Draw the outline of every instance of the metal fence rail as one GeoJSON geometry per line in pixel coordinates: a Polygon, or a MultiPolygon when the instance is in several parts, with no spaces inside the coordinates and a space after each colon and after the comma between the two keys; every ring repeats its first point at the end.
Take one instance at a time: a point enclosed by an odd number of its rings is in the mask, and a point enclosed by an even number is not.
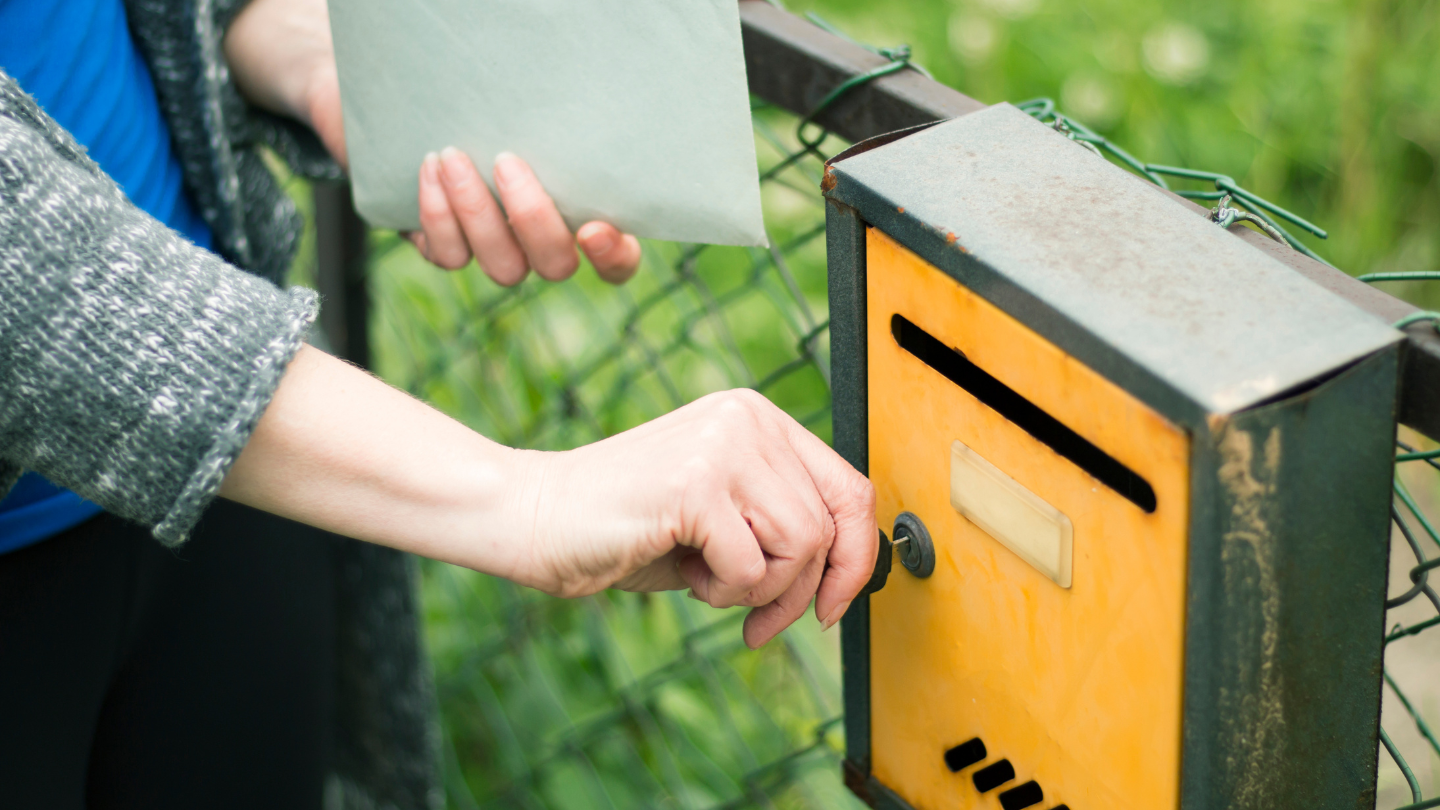
{"type": "MultiPolygon", "coordinates": [[[[557,450],[590,442],[648,420],[713,390],[746,385],[761,391],[824,438],[831,438],[823,207],[818,191],[824,159],[850,141],[981,109],[983,104],[921,76],[902,50],[872,51],[758,0],[740,0],[754,109],[770,250],[645,244],[645,269],[622,289],[585,277],[557,286],[535,280],[503,291],[474,271],[438,274],[392,233],[364,234],[343,186],[317,187],[318,284],[328,299],[323,326],[332,347],[501,442],[557,450]]],[[[836,639],[803,622],[757,654],[739,642],[739,613],[719,612],[675,594],[648,596],[614,593],[566,603],[454,567],[424,567],[431,644],[444,717],[447,795],[454,807],[615,808],[858,807],[839,778],[843,741],[836,639]]],[[[1440,334],[1410,306],[1249,229],[1239,235],[1327,287],[1392,321],[1409,318],[1401,419],[1431,437],[1439,435],[1440,369],[1440,334]]],[[[1399,619],[1385,640],[1398,646],[1440,624],[1440,599],[1427,577],[1440,563],[1440,536],[1425,511],[1440,486],[1397,474],[1396,527],[1416,561],[1388,605],[1399,619]]],[[[1385,674],[1421,739],[1440,757],[1440,743],[1401,684],[1385,674]]],[[[1039,101],[1025,109],[1093,143],[1092,134],[1039,101]]],[[[1411,810],[1435,806],[1387,736],[1412,795],[1411,810]]],[[[1440,470],[1440,452],[1416,452],[1406,446],[1397,460],[1440,470]]],[[[1119,162],[1145,175],[1164,170],[1120,154],[1119,162]]]]}

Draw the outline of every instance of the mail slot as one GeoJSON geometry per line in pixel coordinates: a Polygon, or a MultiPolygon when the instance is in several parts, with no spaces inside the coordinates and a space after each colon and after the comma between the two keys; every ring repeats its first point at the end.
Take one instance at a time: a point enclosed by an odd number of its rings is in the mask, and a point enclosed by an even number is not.
{"type": "Polygon", "coordinates": [[[901,517],[921,523],[935,562],[923,577],[897,564],[882,589],[854,603],[842,625],[848,785],[877,809],[1024,808],[1373,808],[1399,334],[1157,189],[1006,104],[895,139],[862,145],[834,159],[826,175],[836,447],[877,487],[877,520],[888,535],[901,517]]]}

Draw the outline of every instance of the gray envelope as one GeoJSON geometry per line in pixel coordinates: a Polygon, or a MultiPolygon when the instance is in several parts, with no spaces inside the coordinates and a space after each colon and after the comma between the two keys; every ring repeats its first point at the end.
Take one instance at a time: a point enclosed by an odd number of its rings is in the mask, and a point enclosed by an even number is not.
{"type": "Polygon", "coordinates": [[[733,0],[329,0],[355,200],[360,213],[376,227],[418,229],[417,174],[425,154],[451,145],[469,154],[490,183],[494,156],[503,151],[515,152],[533,167],[572,229],[597,218],[641,236],[668,240],[753,246],[767,244],[762,217],[737,3],[733,0]]]}

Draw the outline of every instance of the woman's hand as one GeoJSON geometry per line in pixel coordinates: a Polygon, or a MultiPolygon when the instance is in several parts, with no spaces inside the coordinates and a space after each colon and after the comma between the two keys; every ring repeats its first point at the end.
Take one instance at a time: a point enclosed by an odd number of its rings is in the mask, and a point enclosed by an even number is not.
{"type": "Polygon", "coordinates": [[[694,596],[716,607],[742,605],[754,608],[745,622],[745,641],[757,648],[801,616],[814,597],[816,617],[827,629],[838,621],[870,576],[878,550],[871,483],[819,439],[758,393],[743,389],[708,396],[630,431],[570,452],[533,455],[527,477],[533,519],[523,567],[530,585],[560,596],[584,595],[609,587],[643,591],[690,588],[694,596]]]}
{"type": "MultiPolygon", "coordinates": [[[[426,158],[419,170],[418,191],[422,230],[409,235],[428,260],[451,270],[466,266],[473,255],[490,278],[507,287],[521,282],[531,268],[548,281],[569,278],[578,267],[577,241],[602,279],[620,284],[632,277],[642,256],[638,240],[601,221],[586,223],[573,237],[530,167],[508,152],[496,158],[494,176],[500,199],[498,204],[468,156],[450,148],[426,158]]],[[[348,164],[338,80],[325,0],[253,0],[232,22],[224,42],[226,58],[238,87],[253,104],[309,124],[339,163],[348,164]]]]}
{"type": "Polygon", "coordinates": [[[747,390],[712,395],[627,432],[576,450],[558,453],[513,450],[499,445],[354,367],[307,346],[292,362],[249,442],[224,480],[222,496],[328,530],[504,577],[557,595],[578,596],[614,586],[639,591],[690,587],[697,597],[715,606],[750,605],[743,636],[752,648],[764,643],[802,615],[813,597],[817,617],[827,628],[837,622],[869,578],[878,552],[873,490],[868,481],[819,440],[758,394],[747,390]]]}
{"type": "Polygon", "coordinates": [[[457,150],[449,148],[426,157],[420,169],[419,205],[422,230],[409,236],[428,260],[445,269],[457,269],[466,265],[473,255],[488,276],[506,287],[521,282],[531,268],[546,280],[557,281],[571,277],[578,267],[577,241],[602,279],[619,284],[633,276],[642,255],[638,240],[608,224],[596,221],[585,224],[573,238],[555,205],[528,165],[514,154],[503,153],[495,160],[493,176],[501,200],[499,205],[469,157],[457,150]]]}

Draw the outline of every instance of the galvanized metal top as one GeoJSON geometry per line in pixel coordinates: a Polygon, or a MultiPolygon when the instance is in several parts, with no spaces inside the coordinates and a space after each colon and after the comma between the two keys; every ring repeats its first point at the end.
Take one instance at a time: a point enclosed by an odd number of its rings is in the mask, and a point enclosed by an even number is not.
{"type": "Polygon", "coordinates": [[[1003,104],[947,122],[835,164],[832,195],[859,209],[864,220],[876,225],[1100,371],[1159,382],[1209,413],[1233,413],[1292,389],[1402,339],[1398,331],[1291,270],[1168,196],[1011,106],[1003,104]]]}

